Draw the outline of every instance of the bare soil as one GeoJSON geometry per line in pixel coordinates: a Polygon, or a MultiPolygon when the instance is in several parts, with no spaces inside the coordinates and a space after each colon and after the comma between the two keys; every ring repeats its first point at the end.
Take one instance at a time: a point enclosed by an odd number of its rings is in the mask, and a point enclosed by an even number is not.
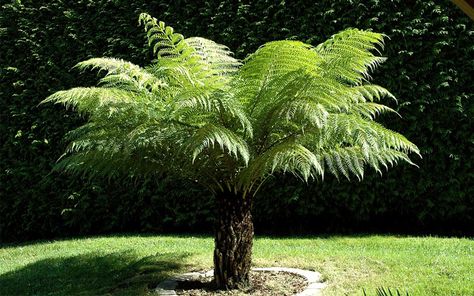
{"type": "Polygon", "coordinates": [[[240,290],[218,291],[214,289],[211,282],[212,278],[209,278],[202,281],[187,281],[179,282],[176,291],[177,295],[192,296],[203,296],[216,295],[225,296],[229,295],[234,296],[242,296],[246,295],[261,296],[277,295],[282,296],[291,296],[303,291],[307,285],[306,280],[301,276],[285,272],[270,272],[252,271],[250,274],[251,286],[244,290],[240,290]]]}

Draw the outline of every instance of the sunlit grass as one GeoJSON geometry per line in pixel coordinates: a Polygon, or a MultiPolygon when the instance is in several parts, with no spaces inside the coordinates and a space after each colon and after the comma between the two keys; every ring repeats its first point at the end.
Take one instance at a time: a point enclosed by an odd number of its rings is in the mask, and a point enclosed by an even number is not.
{"type": "MultiPolygon", "coordinates": [[[[186,271],[208,269],[212,268],[213,239],[209,237],[177,236],[113,236],[95,238],[77,239],[0,247],[0,295],[143,295],[151,292],[149,288],[170,275],[186,271]]],[[[412,295],[474,295],[474,241],[470,239],[423,237],[367,236],[357,237],[334,236],[309,238],[256,238],[253,258],[255,266],[281,266],[311,269],[321,272],[328,285],[324,295],[362,295],[362,288],[371,296],[377,287],[389,287],[408,292],[412,295]]]]}

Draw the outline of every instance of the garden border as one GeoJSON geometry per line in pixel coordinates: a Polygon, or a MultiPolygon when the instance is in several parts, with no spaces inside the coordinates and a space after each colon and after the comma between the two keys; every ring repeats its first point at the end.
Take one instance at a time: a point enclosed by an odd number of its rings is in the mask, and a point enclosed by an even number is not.
{"type": "MultiPolygon", "coordinates": [[[[285,272],[294,274],[304,277],[308,286],[301,292],[294,296],[314,296],[321,295],[321,290],[327,286],[322,280],[322,275],[318,272],[307,270],[293,268],[277,267],[269,267],[267,268],[252,268],[252,271],[271,272],[285,272]]],[[[213,269],[206,272],[191,272],[178,275],[165,280],[158,285],[155,290],[160,296],[166,296],[177,295],[175,289],[179,281],[184,281],[199,280],[204,278],[213,277],[213,269]]]]}

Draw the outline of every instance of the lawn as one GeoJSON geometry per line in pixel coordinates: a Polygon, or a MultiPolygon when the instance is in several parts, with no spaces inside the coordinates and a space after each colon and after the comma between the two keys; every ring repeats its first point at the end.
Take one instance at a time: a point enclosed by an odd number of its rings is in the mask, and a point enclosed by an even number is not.
{"type": "MultiPolygon", "coordinates": [[[[212,266],[213,239],[209,237],[177,236],[111,236],[16,245],[0,245],[0,295],[145,295],[149,293],[148,286],[153,287],[156,283],[173,274],[186,271],[208,269],[212,266]]],[[[343,236],[303,238],[280,238],[260,237],[255,240],[253,262],[256,267],[277,266],[296,267],[316,270],[321,272],[328,284],[324,295],[362,295],[363,287],[371,295],[375,295],[375,289],[380,286],[396,288],[414,295],[474,295],[474,239],[422,237],[372,236],[347,237],[343,236]]]]}

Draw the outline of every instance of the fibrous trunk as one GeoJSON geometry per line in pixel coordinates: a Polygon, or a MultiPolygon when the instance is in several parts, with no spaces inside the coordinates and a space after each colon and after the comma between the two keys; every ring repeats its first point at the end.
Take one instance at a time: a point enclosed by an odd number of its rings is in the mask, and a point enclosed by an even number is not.
{"type": "Polygon", "coordinates": [[[228,192],[223,192],[216,196],[218,215],[215,239],[214,262],[214,281],[218,289],[241,289],[249,286],[249,275],[251,260],[252,243],[254,231],[251,213],[251,198],[237,194],[228,192]]]}

